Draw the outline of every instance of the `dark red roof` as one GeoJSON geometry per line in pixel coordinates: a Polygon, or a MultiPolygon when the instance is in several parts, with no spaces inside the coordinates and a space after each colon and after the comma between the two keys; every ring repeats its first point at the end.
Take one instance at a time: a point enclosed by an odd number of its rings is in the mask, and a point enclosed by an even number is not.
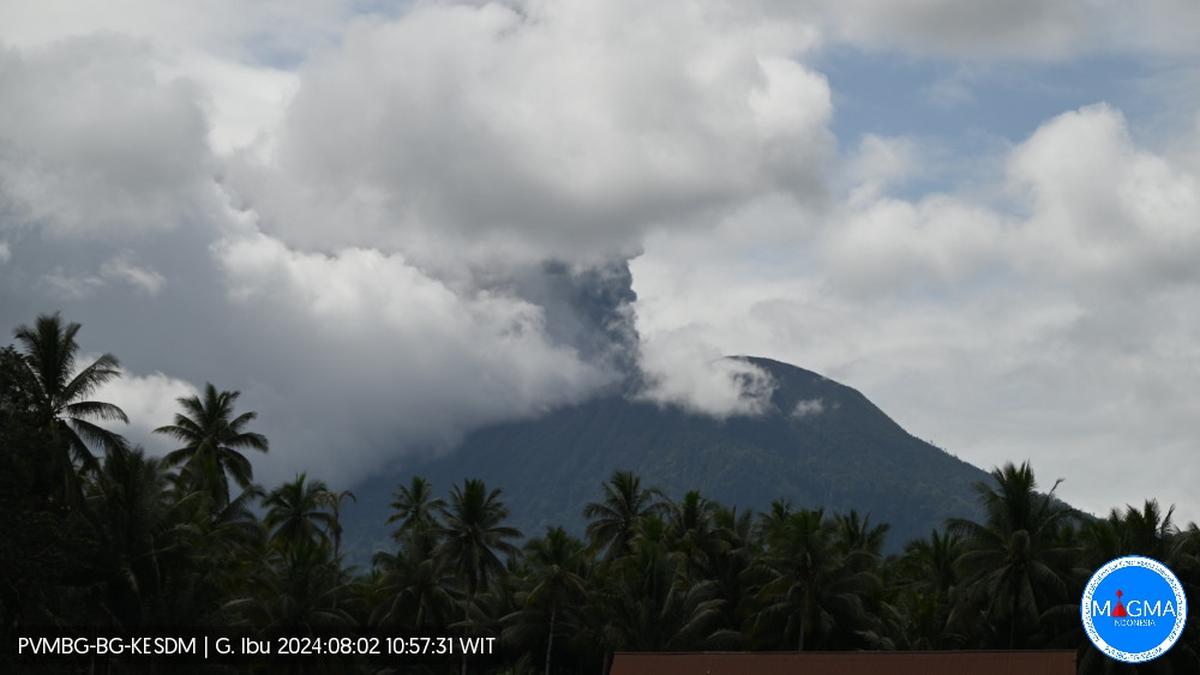
{"type": "Polygon", "coordinates": [[[942,675],[1076,675],[1075,651],[943,651],[935,652],[716,652],[690,653],[616,653],[610,675],[942,675]]]}

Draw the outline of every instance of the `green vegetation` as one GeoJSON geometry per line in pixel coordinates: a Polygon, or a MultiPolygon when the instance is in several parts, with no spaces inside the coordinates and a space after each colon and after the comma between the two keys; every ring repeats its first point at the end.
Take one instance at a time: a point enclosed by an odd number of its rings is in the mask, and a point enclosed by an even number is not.
{"type": "MultiPolygon", "coordinates": [[[[391,506],[392,541],[364,570],[346,564],[340,552],[342,502],[350,497],[305,474],[268,491],[256,486],[246,448],[267,452],[267,440],[251,430],[254,413],[238,410],[238,395],[209,385],[202,396],[183,398],[173,424],[160,429],[184,445],[159,461],[100,425],[125,416],[113,405],[84,399],[119,371],[111,355],[78,369],[74,361],[78,326],[49,315],[17,333],[19,346],[0,349],[0,631],[5,637],[22,627],[53,625],[123,627],[243,625],[254,629],[285,628],[296,635],[330,625],[430,634],[498,635],[503,657],[485,667],[495,672],[600,673],[616,650],[1078,649],[1081,673],[1200,673],[1200,625],[1193,602],[1186,636],[1167,656],[1134,670],[1099,657],[1082,635],[1076,604],[1089,573],[1114,556],[1138,553],[1161,559],[1181,576],[1192,599],[1200,596],[1200,529],[1180,526],[1154,500],[1095,519],[1077,513],[1038,487],[1029,465],[1006,465],[977,485],[981,517],[954,519],[889,556],[883,550],[888,527],[852,509],[838,515],[777,500],[763,513],[736,510],[691,490],[675,502],[630,472],[617,472],[592,491],[594,501],[575,507],[587,524],[585,541],[554,525],[525,539],[510,525],[505,493],[474,478],[449,486],[446,498],[420,476],[396,487],[391,506]]],[[[430,672],[466,671],[470,663],[445,663],[430,672]]],[[[324,664],[331,673],[346,665],[324,664]]]]}

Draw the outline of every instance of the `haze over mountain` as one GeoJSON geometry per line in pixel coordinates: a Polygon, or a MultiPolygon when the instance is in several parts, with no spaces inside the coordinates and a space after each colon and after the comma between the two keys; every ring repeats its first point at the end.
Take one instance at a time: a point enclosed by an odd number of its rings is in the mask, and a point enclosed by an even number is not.
{"type": "Polygon", "coordinates": [[[973,483],[989,478],[985,472],[906,432],[860,392],[802,368],[764,358],[738,357],[768,372],[776,385],[763,413],[719,418],[613,394],[563,408],[534,419],[492,425],[472,433],[451,453],[397,467],[356,487],[358,502],[347,512],[347,539],[354,558],[388,542],[388,504],[395,486],[416,474],[428,478],[441,496],[465,478],[483,478],[490,487],[501,487],[514,524],[529,536],[540,535],[549,524],[563,524],[582,533],[582,505],[599,498],[601,484],[614,470],[629,469],[676,500],[690,489],[728,505],[765,511],[776,497],[789,500],[794,506],[869,513],[873,521],[891,523],[887,546],[890,551],[942,524],[947,517],[977,515],[973,483]]]}

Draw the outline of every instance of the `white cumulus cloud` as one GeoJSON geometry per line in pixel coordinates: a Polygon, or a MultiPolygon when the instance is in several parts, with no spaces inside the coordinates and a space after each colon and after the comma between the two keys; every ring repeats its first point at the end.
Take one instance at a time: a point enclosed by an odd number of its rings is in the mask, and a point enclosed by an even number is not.
{"type": "Polygon", "coordinates": [[[711,221],[710,213],[774,190],[809,195],[822,191],[822,170],[833,144],[827,126],[833,107],[827,80],[791,57],[812,41],[804,25],[773,26],[760,17],[741,15],[727,2],[528,3],[519,6],[428,3],[397,19],[355,23],[340,46],[307,63],[274,154],[264,163],[247,158],[232,171],[230,185],[260,215],[264,230],[295,245],[326,248],[350,245],[403,250],[420,265],[446,266],[446,257],[596,260],[636,251],[645,232],[658,227],[697,227],[711,221]]]}
{"type": "Polygon", "coordinates": [[[0,229],[37,228],[51,236],[126,237],[175,228],[184,217],[206,217],[213,205],[205,119],[194,87],[184,80],[161,81],[151,66],[154,55],[134,40],[117,36],[75,37],[46,46],[19,50],[0,50],[0,98],[6,102],[0,110],[0,209],[12,214],[0,221],[0,229]]]}
{"type": "MultiPolygon", "coordinates": [[[[92,395],[92,399],[113,403],[122,409],[130,419],[130,426],[122,428],[118,425],[112,428],[134,444],[141,445],[151,453],[159,455],[174,449],[172,439],[153,433],[155,428],[173,423],[174,414],[180,409],[176,399],[196,395],[198,390],[192,383],[157,372],[146,375],[137,375],[123,369],[121,376],[104,385],[92,395]]],[[[91,362],[86,357],[83,362],[91,362]]]]}

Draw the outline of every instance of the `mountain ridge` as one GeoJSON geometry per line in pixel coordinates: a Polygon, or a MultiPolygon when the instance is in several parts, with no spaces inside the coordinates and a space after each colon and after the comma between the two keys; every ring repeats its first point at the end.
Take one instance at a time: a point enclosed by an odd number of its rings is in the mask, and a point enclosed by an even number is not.
{"type": "Polygon", "coordinates": [[[432,458],[410,459],[354,488],[359,501],[347,516],[347,540],[353,555],[388,546],[385,521],[392,491],[415,474],[428,478],[440,496],[465,478],[483,478],[491,488],[501,488],[514,525],[528,536],[539,536],[549,525],[562,525],[577,534],[583,534],[582,506],[599,498],[602,484],[616,470],[631,470],[676,500],[690,489],[728,505],[764,511],[776,497],[788,500],[797,508],[824,508],[832,512],[856,511],[891,525],[887,547],[891,551],[939,526],[949,517],[975,517],[979,512],[973,486],[989,474],[908,433],[859,391],[814,372],[784,362],[752,356],[734,356],[766,371],[775,382],[768,409],[757,415],[719,418],[612,394],[558,408],[537,417],[491,425],[470,433],[453,452],[432,458]]]}

